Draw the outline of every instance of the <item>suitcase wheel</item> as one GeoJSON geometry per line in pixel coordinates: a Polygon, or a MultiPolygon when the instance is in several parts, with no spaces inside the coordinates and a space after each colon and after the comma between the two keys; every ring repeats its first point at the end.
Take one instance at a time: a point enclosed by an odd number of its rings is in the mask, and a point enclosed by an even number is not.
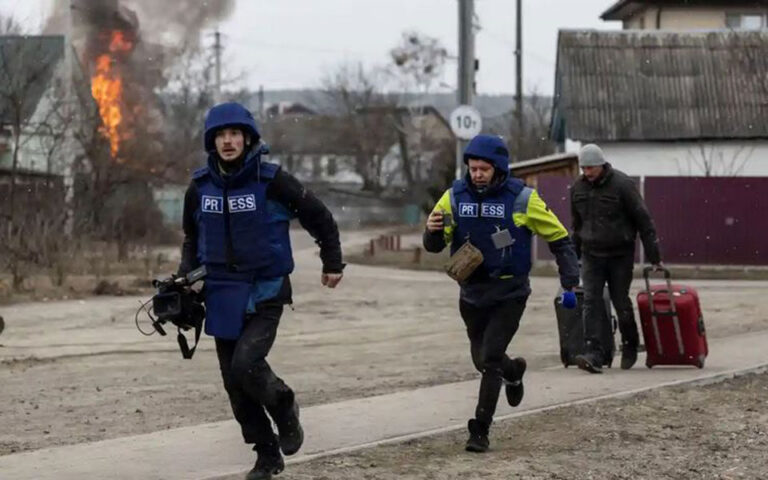
{"type": "Polygon", "coordinates": [[[648,362],[646,362],[646,367],[650,369],[653,367],[653,364],[652,364],[648,362]]]}
{"type": "Polygon", "coordinates": [[[704,366],[705,360],[703,356],[699,356],[696,365],[697,368],[702,369],[704,366]]]}

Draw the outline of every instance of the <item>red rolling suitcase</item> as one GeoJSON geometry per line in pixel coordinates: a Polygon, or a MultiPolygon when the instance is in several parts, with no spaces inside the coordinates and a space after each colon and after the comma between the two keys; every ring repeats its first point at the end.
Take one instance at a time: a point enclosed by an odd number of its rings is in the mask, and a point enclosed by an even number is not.
{"type": "Polygon", "coordinates": [[[697,292],[694,288],[684,285],[672,284],[670,270],[662,269],[667,284],[650,286],[649,276],[654,267],[646,267],[643,272],[647,290],[639,292],[637,299],[638,306],[647,355],[646,365],[649,369],[655,365],[691,365],[703,368],[708,349],[704,323],[697,292]]]}

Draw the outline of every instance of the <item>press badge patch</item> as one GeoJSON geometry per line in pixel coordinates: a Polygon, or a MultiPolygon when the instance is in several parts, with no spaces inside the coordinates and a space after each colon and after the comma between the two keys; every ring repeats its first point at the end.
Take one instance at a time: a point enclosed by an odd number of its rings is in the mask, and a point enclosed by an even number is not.
{"type": "Polygon", "coordinates": [[[459,203],[459,216],[464,217],[478,217],[478,204],[474,203],[459,203]]]}
{"type": "Polygon", "coordinates": [[[481,216],[489,218],[505,218],[505,205],[502,203],[483,203],[481,207],[481,216]]]}
{"type": "Polygon", "coordinates": [[[202,211],[206,213],[223,213],[223,198],[214,196],[202,195],[202,211]]]}
{"type": "MultiPolygon", "coordinates": [[[[243,195],[228,197],[228,207],[230,213],[236,213],[256,210],[255,194],[246,194],[248,195],[243,195]]],[[[202,198],[202,211],[206,213],[215,213],[219,214],[223,213],[223,197],[203,195],[202,198]]]]}
{"type": "Polygon", "coordinates": [[[230,213],[235,213],[249,211],[255,211],[256,209],[255,194],[248,194],[244,195],[228,197],[228,203],[230,213]]]}

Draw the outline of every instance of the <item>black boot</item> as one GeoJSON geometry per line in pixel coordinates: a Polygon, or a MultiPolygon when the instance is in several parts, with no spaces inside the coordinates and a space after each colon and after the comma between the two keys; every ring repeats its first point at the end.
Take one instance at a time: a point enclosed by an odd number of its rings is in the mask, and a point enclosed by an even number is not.
{"type": "Polygon", "coordinates": [[[514,367],[511,372],[505,372],[504,378],[505,388],[505,392],[509,405],[515,407],[519,406],[524,396],[524,388],[522,379],[527,367],[525,359],[521,357],[518,357],[511,360],[514,367]]]}
{"type": "Polygon", "coordinates": [[[626,369],[631,369],[637,360],[638,351],[637,344],[633,344],[628,342],[624,342],[622,348],[621,369],[628,370],[626,369]]]}
{"type": "Polygon", "coordinates": [[[476,419],[470,419],[468,423],[469,437],[466,443],[465,448],[466,451],[479,453],[486,452],[489,447],[489,441],[488,437],[489,429],[489,425],[476,419]]]}
{"type": "Polygon", "coordinates": [[[601,353],[595,351],[591,351],[583,354],[578,355],[575,357],[577,365],[580,369],[587,371],[591,373],[596,374],[602,373],[602,367],[603,361],[601,353]]]}
{"type": "Polygon", "coordinates": [[[280,448],[285,455],[292,455],[298,452],[303,443],[304,435],[302,427],[299,420],[299,407],[291,390],[282,394],[282,397],[275,408],[269,410],[278,430],[280,448]]]}
{"type": "Polygon", "coordinates": [[[273,476],[282,472],[284,468],[284,462],[279,450],[279,446],[276,443],[262,446],[257,445],[254,448],[258,455],[257,460],[253,468],[246,476],[246,480],[271,480],[273,476]]]}

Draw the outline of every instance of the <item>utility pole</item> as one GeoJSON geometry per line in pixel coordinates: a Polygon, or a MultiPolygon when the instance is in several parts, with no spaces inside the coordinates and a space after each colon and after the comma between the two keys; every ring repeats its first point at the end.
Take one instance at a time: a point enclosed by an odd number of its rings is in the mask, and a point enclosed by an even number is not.
{"type": "Polygon", "coordinates": [[[258,96],[258,120],[261,122],[265,121],[264,120],[264,89],[263,85],[259,85],[258,96]]]}
{"type": "MultiPolygon", "coordinates": [[[[474,87],[475,60],[474,47],[474,28],[473,24],[474,14],[474,0],[458,0],[459,12],[459,37],[458,80],[458,94],[457,99],[459,105],[472,105],[473,101],[474,87]]],[[[456,179],[462,178],[463,160],[463,151],[466,145],[466,141],[457,139],[456,156],[456,179]]]]}
{"type": "Polygon", "coordinates": [[[515,100],[516,106],[517,133],[516,138],[516,151],[515,158],[517,162],[523,160],[522,156],[523,139],[524,135],[523,94],[523,74],[522,55],[523,51],[522,36],[522,0],[517,0],[516,5],[516,48],[515,52],[516,60],[516,96],[515,100]]]}
{"type": "Polygon", "coordinates": [[[215,60],[215,86],[214,103],[219,103],[222,101],[221,94],[221,54],[222,50],[221,39],[221,35],[218,29],[214,32],[215,42],[214,46],[215,60]]]}

